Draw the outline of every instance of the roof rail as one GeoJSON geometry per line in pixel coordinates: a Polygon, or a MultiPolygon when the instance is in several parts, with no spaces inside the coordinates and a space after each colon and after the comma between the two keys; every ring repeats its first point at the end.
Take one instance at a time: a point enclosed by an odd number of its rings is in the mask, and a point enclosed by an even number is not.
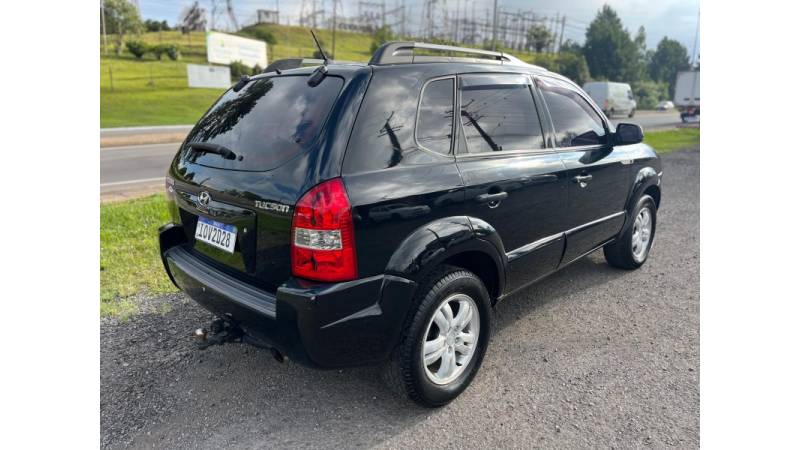
{"type": "Polygon", "coordinates": [[[416,62],[491,62],[499,64],[508,64],[532,66],[515,57],[501,52],[445,45],[416,42],[408,42],[397,41],[386,43],[376,50],[369,62],[370,65],[387,64],[412,64],[416,62]],[[460,53],[466,56],[443,56],[415,55],[414,49],[430,50],[448,53],[460,53]]]}

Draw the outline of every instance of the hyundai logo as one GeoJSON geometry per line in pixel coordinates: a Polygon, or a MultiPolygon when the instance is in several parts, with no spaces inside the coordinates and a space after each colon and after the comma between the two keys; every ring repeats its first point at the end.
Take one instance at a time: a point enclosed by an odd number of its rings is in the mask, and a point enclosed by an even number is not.
{"type": "Polygon", "coordinates": [[[211,201],[211,197],[209,193],[205,191],[204,191],[199,194],[198,202],[199,201],[200,206],[207,207],[211,201]]]}

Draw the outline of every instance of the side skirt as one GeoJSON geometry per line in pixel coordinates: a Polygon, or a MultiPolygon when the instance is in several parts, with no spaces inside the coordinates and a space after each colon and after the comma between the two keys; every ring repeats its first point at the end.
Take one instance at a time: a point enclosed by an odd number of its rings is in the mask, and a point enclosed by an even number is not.
{"type": "Polygon", "coordinates": [[[615,241],[617,237],[615,237],[606,241],[581,255],[569,262],[562,265],[556,269],[541,276],[517,288],[505,293],[497,298],[495,304],[499,303],[506,298],[557,272],[569,266],[587,256],[590,254],[615,241]]]}

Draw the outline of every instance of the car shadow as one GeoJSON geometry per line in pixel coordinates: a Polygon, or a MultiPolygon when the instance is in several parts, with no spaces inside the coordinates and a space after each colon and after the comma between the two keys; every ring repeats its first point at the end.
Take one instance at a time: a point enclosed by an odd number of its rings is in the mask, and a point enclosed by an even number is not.
{"type": "Polygon", "coordinates": [[[519,320],[524,318],[534,310],[547,304],[560,301],[574,297],[579,293],[613,281],[629,272],[609,266],[600,251],[595,252],[548,276],[531,285],[521,289],[502,300],[495,306],[494,327],[495,333],[515,324],[519,320]]]}

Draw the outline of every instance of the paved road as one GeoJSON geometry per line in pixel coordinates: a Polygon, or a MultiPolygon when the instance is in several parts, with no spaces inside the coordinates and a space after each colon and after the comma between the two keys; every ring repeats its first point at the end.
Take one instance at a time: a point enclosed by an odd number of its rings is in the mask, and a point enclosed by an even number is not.
{"type": "MultiPolygon", "coordinates": [[[[178,143],[105,148],[100,150],[101,164],[101,197],[106,198],[118,198],[132,196],[147,192],[155,192],[163,187],[163,176],[170,161],[177,151],[178,143]]],[[[639,123],[646,130],[673,128],[680,122],[678,113],[674,111],[666,112],[645,111],[637,114],[633,119],[621,118],[614,118],[613,122],[618,123],[623,121],[639,123]]],[[[153,130],[133,128],[135,129],[105,130],[101,131],[105,135],[128,135],[143,132],[151,132],[153,130]]],[[[179,126],[166,129],[186,129],[179,126]]]]}
{"type": "Polygon", "coordinates": [[[158,311],[169,305],[170,313],[144,313],[124,322],[104,320],[101,325],[101,440],[103,448],[421,448],[695,448],[699,446],[699,151],[683,151],[664,156],[664,190],[655,240],[649,261],[638,271],[615,270],[606,264],[600,251],[504,301],[496,310],[493,335],[484,363],[470,387],[450,405],[436,410],[421,409],[386,389],[376,368],[323,371],[274,362],[268,352],[239,344],[199,351],[190,342],[191,331],[211,316],[180,294],[148,300],[149,310],[158,311]]]}
{"type": "Polygon", "coordinates": [[[130,196],[145,192],[154,192],[164,187],[164,175],[171,159],[177,151],[179,144],[174,142],[168,144],[158,144],[108,148],[100,150],[100,179],[101,197],[108,198],[130,196]]]}
{"type": "Polygon", "coordinates": [[[634,123],[639,124],[645,130],[656,130],[674,128],[681,124],[679,112],[673,110],[669,111],[645,111],[637,112],[633,118],[621,117],[614,117],[611,121],[615,124],[623,122],[634,123]]]}

